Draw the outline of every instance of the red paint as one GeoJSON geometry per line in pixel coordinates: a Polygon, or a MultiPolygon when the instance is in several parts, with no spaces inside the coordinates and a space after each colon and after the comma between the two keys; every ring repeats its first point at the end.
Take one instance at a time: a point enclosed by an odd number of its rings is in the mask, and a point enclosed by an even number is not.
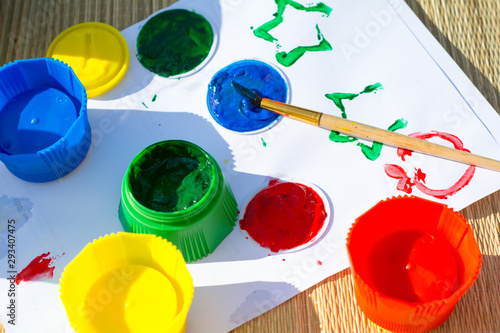
{"type": "Polygon", "coordinates": [[[316,236],[323,226],[326,216],[325,207],[322,199],[314,190],[302,184],[290,182],[280,182],[276,179],[270,181],[268,186],[261,191],[248,203],[243,219],[239,221],[241,229],[246,230],[251,237],[263,247],[268,248],[273,252],[292,249],[309,242],[316,236]]]}
{"type": "Polygon", "coordinates": [[[322,266],[323,265],[322,261],[318,260],[317,263],[318,265],[322,266]]]}
{"type": "MultiPolygon", "coordinates": [[[[410,134],[409,136],[420,139],[427,140],[434,137],[438,137],[442,139],[446,140],[453,144],[455,149],[469,152],[471,152],[463,147],[463,142],[459,138],[454,135],[448,133],[435,131],[431,131],[428,133],[418,132],[410,134]]],[[[405,160],[405,156],[411,156],[413,151],[405,149],[398,148],[397,155],[401,157],[404,162],[405,160]]]]}
{"type": "Polygon", "coordinates": [[[50,257],[50,252],[47,252],[33,259],[21,272],[17,274],[16,279],[16,283],[18,286],[20,282],[23,281],[27,282],[42,279],[49,279],[53,277],[53,272],[55,268],[53,265],[55,259],[60,258],[55,256],[50,257]]]}
{"type": "MultiPolygon", "coordinates": [[[[412,187],[415,186],[423,193],[439,199],[445,199],[461,190],[471,181],[475,171],[475,166],[471,165],[457,182],[448,188],[444,189],[432,189],[426,186],[425,183],[426,174],[420,169],[416,169],[414,179],[410,178],[402,167],[391,164],[383,165],[387,175],[392,178],[398,179],[397,189],[408,193],[412,193],[412,187]]],[[[471,152],[464,148],[461,140],[457,137],[451,134],[442,132],[432,131],[428,133],[417,132],[409,135],[413,137],[425,140],[436,137],[446,140],[453,144],[455,149],[468,152],[471,152]]],[[[412,155],[412,151],[400,148],[398,148],[397,154],[404,162],[406,157],[412,155]]]]}

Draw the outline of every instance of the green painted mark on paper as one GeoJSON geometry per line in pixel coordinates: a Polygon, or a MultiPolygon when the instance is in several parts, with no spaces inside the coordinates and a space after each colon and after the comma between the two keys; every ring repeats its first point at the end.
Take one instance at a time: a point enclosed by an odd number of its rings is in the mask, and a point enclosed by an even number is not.
{"type": "Polygon", "coordinates": [[[316,25],[316,29],[317,29],[320,42],[318,45],[308,46],[300,46],[295,48],[288,53],[284,52],[276,52],[276,60],[281,64],[286,67],[288,67],[292,65],[301,57],[307,52],[328,51],[333,49],[327,40],[326,40],[320,32],[318,25],[316,25]]]}
{"type": "Polygon", "coordinates": [[[263,147],[267,147],[267,145],[268,145],[264,139],[264,138],[261,137],[261,140],[263,147]]]}
{"type": "Polygon", "coordinates": [[[333,101],[336,106],[341,110],[341,114],[342,118],[347,119],[347,116],[345,111],[345,107],[342,101],[345,100],[352,100],[362,94],[370,93],[375,92],[383,88],[380,83],[376,83],[366,87],[359,93],[335,93],[327,94],[324,96],[333,101]]]}
{"type": "MultiPolygon", "coordinates": [[[[356,145],[361,148],[362,153],[364,154],[366,158],[372,161],[376,160],[380,155],[383,144],[379,142],[374,142],[373,141],[372,146],[367,145],[363,143],[360,142],[356,145]]],[[[393,132],[399,129],[405,128],[407,126],[407,122],[405,119],[401,118],[397,120],[390,126],[389,126],[388,130],[393,132]]]]}
{"type": "Polygon", "coordinates": [[[279,46],[278,39],[269,32],[280,25],[284,20],[283,16],[285,9],[288,5],[297,10],[307,12],[320,12],[328,17],[332,10],[333,9],[323,3],[318,3],[315,5],[311,5],[305,6],[292,0],[274,0],[278,7],[277,12],[273,14],[274,18],[253,30],[255,36],[269,42],[276,43],[277,48],[276,59],[281,65],[288,67],[292,65],[307,52],[311,52],[328,51],[332,50],[330,43],[325,39],[316,23],[317,37],[319,42],[317,45],[303,46],[299,46],[293,49],[289,52],[278,52],[279,46]]]}
{"type": "Polygon", "coordinates": [[[340,134],[340,132],[331,130],[333,131],[330,132],[329,139],[332,141],[338,143],[344,143],[357,141],[358,139],[354,137],[340,134]]]}
{"type": "Polygon", "coordinates": [[[360,92],[360,94],[367,93],[375,92],[383,88],[381,84],[379,83],[374,83],[376,84],[366,86],[362,92],[360,92]]]}
{"type": "MultiPolygon", "coordinates": [[[[328,99],[332,100],[341,113],[342,118],[347,119],[347,113],[343,101],[347,100],[351,101],[362,94],[374,93],[383,88],[380,82],[366,86],[360,93],[338,93],[324,94],[328,99]]],[[[383,144],[379,142],[373,142],[371,146],[361,142],[358,142],[356,146],[360,147],[361,151],[366,158],[372,161],[376,160],[380,155],[383,144]]],[[[335,131],[331,131],[329,137],[330,140],[337,143],[345,143],[360,141],[356,137],[340,134],[340,132],[335,131]]],[[[408,122],[404,119],[400,118],[387,128],[390,131],[395,131],[406,127],[408,122]]]]}
{"type": "Polygon", "coordinates": [[[152,102],[155,102],[157,98],[157,95],[155,94],[152,99],[152,102]]]}

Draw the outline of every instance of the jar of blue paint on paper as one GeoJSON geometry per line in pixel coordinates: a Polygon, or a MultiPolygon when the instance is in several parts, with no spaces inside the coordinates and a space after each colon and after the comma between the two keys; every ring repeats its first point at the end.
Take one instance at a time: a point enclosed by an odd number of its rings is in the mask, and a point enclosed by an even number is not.
{"type": "Polygon", "coordinates": [[[46,58],[19,60],[0,68],[0,159],[11,173],[22,180],[38,183],[53,181],[67,175],[81,164],[88,152],[91,141],[91,130],[87,115],[87,99],[86,90],[69,66],[57,60],[46,58]]]}
{"type": "Polygon", "coordinates": [[[235,133],[254,134],[272,127],[282,118],[278,114],[262,108],[255,107],[250,101],[235,90],[232,84],[233,81],[256,93],[260,96],[284,103],[288,103],[290,99],[290,91],[288,82],[284,73],[276,67],[260,60],[250,59],[233,62],[220,70],[213,77],[208,85],[207,102],[208,111],[215,121],[223,127],[235,133]]]}

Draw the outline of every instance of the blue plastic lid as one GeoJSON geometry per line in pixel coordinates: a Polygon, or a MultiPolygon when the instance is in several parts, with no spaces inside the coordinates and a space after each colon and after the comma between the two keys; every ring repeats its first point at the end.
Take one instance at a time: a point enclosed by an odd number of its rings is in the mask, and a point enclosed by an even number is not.
{"type": "Polygon", "coordinates": [[[85,89],[71,69],[65,64],[54,59],[40,58],[41,59],[20,60],[0,68],[0,159],[13,174],[24,180],[34,182],[43,182],[55,180],[67,174],[77,167],[84,159],[90,146],[91,132],[87,117],[87,99],[85,89]]]}

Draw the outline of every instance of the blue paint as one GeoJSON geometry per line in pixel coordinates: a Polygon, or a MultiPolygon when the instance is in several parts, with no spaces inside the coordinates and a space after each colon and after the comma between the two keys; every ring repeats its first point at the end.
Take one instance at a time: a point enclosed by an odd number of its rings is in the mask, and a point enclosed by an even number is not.
{"type": "Polygon", "coordinates": [[[63,137],[78,117],[78,112],[70,97],[62,91],[54,88],[46,87],[42,87],[29,90],[15,96],[1,109],[0,116],[0,151],[10,155],[21,154],[32,154],[51,146],[63,137]]]}
{"type": "Polygon", "coordinates": [[[273,67],[263,62],[255,60],[244,60],[230,64],[216,73],[213,77],[208,87],[207,104],[211,115],[219,124],[228,129],[238,132],[252,132],[266,127],[278,120],[280,116],[274,113],[261,108],[256,108],[245,98],[235,91],[230,82],[235,81],[243,86],[252,90],[261,96],[281,102],[287,102],[288,94],[288,87],[286,81],[280,73],[273,67]]]}

